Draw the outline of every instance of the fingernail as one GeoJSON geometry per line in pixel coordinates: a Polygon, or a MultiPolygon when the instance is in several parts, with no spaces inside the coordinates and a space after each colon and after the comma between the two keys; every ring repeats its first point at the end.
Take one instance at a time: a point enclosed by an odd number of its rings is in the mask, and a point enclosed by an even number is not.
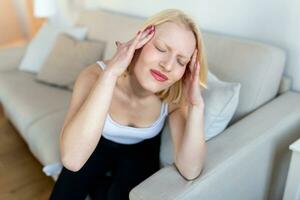
{"type": "Polygon", "coordinates": [[[147,31],[152,28],[152,25],[150,25],[146,27],[145,31],[147,31]]]}
{"type": "Polygon", "coordinates": [[[154,32],[153,28],[149,33],[150,34],[152,34],[154,32]]]}
{"type": "Polygon", "coordinates": [[[153,32],[155,28],[155,26],[153,24],[151,27],[151,31],[153,32]]]}

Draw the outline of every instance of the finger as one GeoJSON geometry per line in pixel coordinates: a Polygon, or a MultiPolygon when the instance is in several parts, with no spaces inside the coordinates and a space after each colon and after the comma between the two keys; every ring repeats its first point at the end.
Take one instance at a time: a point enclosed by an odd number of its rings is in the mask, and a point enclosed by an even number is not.
{"type": "Polygon", "coordinates": [[[192,75],[193,73],[193,67],[195,63],[195,50],[194,52],[189,63],[189,67],[188,65],[189,70],[191,73],[192,75]]]}
{"type": "Polygon", "coordinates": [[[134,40],[131,45],[130,45],[128,50],[131,52],[134,51],[137,44],[140,38],[141,38],[142,32],[140,31],[136,36],[134,40]]]}
{"type": "Polygon", "coordinates": [[[194,73],[195,66],[197,55],[197,49],[195,49],[195,50],[192,57],[191,66],[190,64],[190,69],[193,75],[194,73]]]}
{"type": "MultiPolygon", "coordinates": [[[[139,40],[139,41],[143,41],[148,35],[149,33],[153,28],[152,26],[148,26],[147,28],[142,31],[142,34],[139,40]]],[[[131,45],[134,41],[135,38],[131,39],[133,40],[128,41],[128,47],[131,46],[131,45]]]]}
{"type": "Polygon", "coordinates": [[[141,40],[145,39],[149,34],[153,33],[154,29],[155,31],[155,26],[153,25],[149,25],[145,30],[144,28],[143,34],[141,40]]]}
{"type": "Polygon", "coordinates": [[[199,81],[200,67],[200,65],[198,61],[197,61],[195,65],[195,69],[194,80],[196,83],[199,81]]]}
{"type": "Polygon", "coordinates": [[[188,68],[189,66],[190,76],[190,80],[193,80],[194,78],[195,69],[194,71],[195,67],[196,59],[196,49],[193,54],[190,62],[188,68]]]}
{"type": "Polygon", "coordinates": [[[116,46],[119,47],[122,43],[118,41],[115,41],[116,46]]]}
{"type": "Polygon", "coordinates": [[[136,47],[138,49],[140,48],[150,41],[153,37],[155,33],[155,28],[153,25],[153,28],[148,31],[147,31],[146,35],[142,36],[142,37],[136,47]]]}
{"type": "MultiPolygon", "coordinates": [[[[146,37],[151,28],[151,26],[148,26],[147,28],[142,31],[142,34],[140,39],[141,41],[143,37],[144,39],[145,35],[146,37]]],[[[126,41],[126,46],[129,46],[127,47],[131,46],[134,41],[136,37],[136,36],[130,40],[127,42],[126,41]]]]}

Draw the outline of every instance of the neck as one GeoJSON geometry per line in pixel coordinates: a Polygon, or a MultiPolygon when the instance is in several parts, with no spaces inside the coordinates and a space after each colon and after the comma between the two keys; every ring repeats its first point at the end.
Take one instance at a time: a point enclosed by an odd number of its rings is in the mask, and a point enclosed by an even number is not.
{"type": "Polygon", "coordinates": [[[154,95],[153,93],[149,91],[144,89],[140,84],[137,79],[134,73],[129,73],[124,76],[122,76],[121,75],[119,84],[121,89],[126,95],[130,101],[131,102],[135,102],[142,101],[148,99],[154,95]]]}

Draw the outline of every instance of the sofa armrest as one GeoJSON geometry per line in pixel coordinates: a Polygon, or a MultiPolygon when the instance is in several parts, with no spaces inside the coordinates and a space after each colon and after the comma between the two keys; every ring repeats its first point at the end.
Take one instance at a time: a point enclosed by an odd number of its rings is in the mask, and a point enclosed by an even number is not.
{"type": "MultiPolygon", "coordinates": [[[[289,160],[276,162],[277,169],[273,169],[274,155],[276,148],[283,149],[288,152],[288,145],[293,141],[300,136],[300,93],[288,91],[262,106],[242,119],[233,124],[229,127],[221,134],[207,142],[207,156],[203,171],[199,177],[192,181],[187,181],[178,173],[173,165],[168,166],[161,169],[132,189],[130,195],[130,200],[179,199],[200,199],[204,200],[209,199],[266,199],[269,192],[279,196],[283,188],[289,160]],[[281,169],[283,176],[278,175],[280,180],[272,180],[272,170],[278,170],[279,175],[281,169]],[[271,181],[273,185],[271,189],[270,187],[271,181]]],[[[281,199],[279,198],[270,198],[273,199],[281,199]]]]}
{"type": "Polygon", "coordinates": [[[26,44],[21,46],[16,47],[0,48],[0,72],[17,69],[20,63],[22,58],[25,53],[27,45],[26,44]]]}

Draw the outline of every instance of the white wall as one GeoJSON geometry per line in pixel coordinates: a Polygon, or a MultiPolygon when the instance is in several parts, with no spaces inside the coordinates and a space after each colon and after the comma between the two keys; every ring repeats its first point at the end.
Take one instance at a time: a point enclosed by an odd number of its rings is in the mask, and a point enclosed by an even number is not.
{"type": "Polygon", "coordinates": [[[86,0],[86,8],[93,9],[102,8],[144,17],[150,16],[156,12],[166,8],[179,8],[187,12],[196,17],[201,28],[205,30],[262,42],[277,46],[283,49],[287,52],[287,62],[284,74],[293,78],[293,84],[292,89],[300,92],[300,19],[300,1],[294,0],[241,0],[231,0],[227,1],[219,0],[188,0],[190,1],[170,0],[159,1],[133,0],[129,1],[117,0],[101,1],[103,0],[86,0]]]}
{"type": "Polygon", "coordinates": [[[22,30],[17,16],[17,12],[12,1],[0,1],[0,45],[4,45],[8,43],[12,42],[18,39],[22,38],[23,34],[22,35],[22,30]]]}

